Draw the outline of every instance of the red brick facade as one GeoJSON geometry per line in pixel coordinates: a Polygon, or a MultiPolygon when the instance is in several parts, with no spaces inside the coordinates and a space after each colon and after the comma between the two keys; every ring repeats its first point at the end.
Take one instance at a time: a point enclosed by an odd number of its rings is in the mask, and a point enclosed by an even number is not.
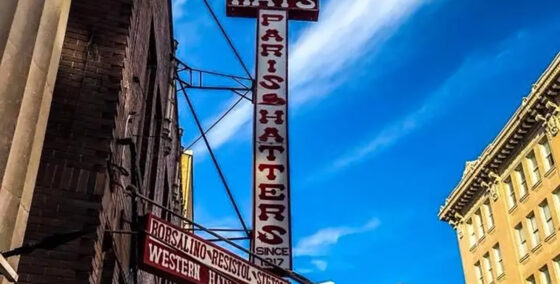
{"type": "MultiPolygon", "coordinates": [[[[25,239],[26,243],[38,240],[50,235],[96,227],[98,231],[51,250],[38,250],[22,256],[19,267],[20,283],[132,283],[130,270],[131,234],[106,233],[107,230],[130,231],[132,222],[131,199],[123,190],[132,183],[133,168],[130,164],[130,148],[116,142],[121,138],[131,138],[137,146],[143,193],[179,212],[181,203],[178,184],[179,134],[174,92],[171,88],[173,69],[172,55],[174,51],[169,0],[73,0],[54,95],[25,239]]],[[[140,272],[140,283],[154,283],[153,277],[140,272]]],[[[151,208],[139,204],[140,215],[151,208]]]]}

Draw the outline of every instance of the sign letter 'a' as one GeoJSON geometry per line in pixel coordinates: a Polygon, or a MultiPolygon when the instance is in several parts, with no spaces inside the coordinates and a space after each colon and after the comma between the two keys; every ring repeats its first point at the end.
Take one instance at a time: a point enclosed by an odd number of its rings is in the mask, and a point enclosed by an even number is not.
{"type": "Polygon", "coordinates": [[[254,118],[253,151],[254,155],[253,176],[253,234],[251,244],[251,250],[256,257],[251,258],[252,262],[261,267],[280,273],[274,266],[287,270],[292,270],[292,253],[289,163],[288,110],[288,20],[303,20],[316,21],[319,13],[319,0],[227,0],[227,15],[232,16],[257,18],[257,52],[256,83],[254,89],[254,118]]]}

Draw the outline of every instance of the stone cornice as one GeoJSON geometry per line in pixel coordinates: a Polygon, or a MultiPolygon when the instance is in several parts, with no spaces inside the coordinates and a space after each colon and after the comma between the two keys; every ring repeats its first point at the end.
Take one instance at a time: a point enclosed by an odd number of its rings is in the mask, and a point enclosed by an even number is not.
{"type": "Polygon", "coordinates": [[[489,144],[476,161],[469,162],[461,180],[441,207],[438,215],[441,220],[452,223],[458,223],[457,216],[461,216],[461,212],[465,207],[472,203],[474,198],[490,187],[500,176],[499,169],[503,162],[507,161],[517,148],[520,143],[535,129],[546,125],[548,134],[555,135],[559,132],[560,124],[560,109],[556,104],[555,97],[560,94],[560,55],[559,53],[539,79],[533,86],[530,94],[523,99],[522,103],[495,139],[489,144]]]}

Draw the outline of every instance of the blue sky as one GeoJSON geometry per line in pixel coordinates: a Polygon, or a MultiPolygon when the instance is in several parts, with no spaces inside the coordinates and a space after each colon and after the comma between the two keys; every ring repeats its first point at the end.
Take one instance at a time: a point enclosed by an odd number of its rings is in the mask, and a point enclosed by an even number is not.
{"type": "MultiPolygon", "coordinates": [[[[290,119],[293,233],[295,270],[316,281],[331,280],[338,284],[435,284],[464,283],[455,234],[449,226],[436,218],[439,207],[460,179],[466,161],[476,159],[487,144],[494,138],[560,48],[560,19],[556,14],[560,7],[558,0],[525,1],[521,0],[322,0],[321,18],[318,23],[294,22],[290,24],[290,119]]],[[[178,56],[192,67],[243,75],[243,71],[200,0],[174,0],[175,36],[180,41],[178,56]]],[[[208,136],[246,220],[251,220],[251,104],[243,102],[208,136]]],[[[195,220],[211,227],[241,228],[202,143],[195,144],[195,220]]],[[[255,19],[226,18],[223,0],[210,1],[251,71],[254,65],[255,41],[255,19]]],[[[190,95],[205,125],[209,125],[237,99],[234,95],[224,92],[190,91],[190,95]]],[[[199,134],[184,103],[180,109],[181,123],[185,131],[182,143],[189,144],[199,134]]]]}

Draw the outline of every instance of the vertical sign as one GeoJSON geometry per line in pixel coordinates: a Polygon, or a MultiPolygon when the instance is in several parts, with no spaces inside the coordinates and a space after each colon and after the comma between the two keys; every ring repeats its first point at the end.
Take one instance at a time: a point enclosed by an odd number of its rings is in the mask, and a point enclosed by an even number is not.
{"type": "MultiPolygon", "coordinates": [[[[254,203],[252,252],[281,267],[288,269],[292,269],[291,256],[291,248],[289,184],[289,167],[288,144],[287,111],[287,12],[283,10],[262,10],[258,12],[257,67],[256,86],[254,106],[254,170],[253,195],[254,203]]],[[[261,260],[253,260],[258,266],[267,267],[261,260]]]]}
{"type": "MultiPolygon", "coordinates": [[[[290,201],[288,118],[288,20],[298,20],[317,21],[319,12],[319,0],[227,0],[226,10],[228,16],[245,17],[258,17],[257,34],[257,72],[254,90],[254,130],[253,207],[253,235],[250,248],[254,254],[284,269],[292,270],[292,251],[290,201]]],[[[254,256],[252,262],[264,268],[273,268],[254,256]]]]}

